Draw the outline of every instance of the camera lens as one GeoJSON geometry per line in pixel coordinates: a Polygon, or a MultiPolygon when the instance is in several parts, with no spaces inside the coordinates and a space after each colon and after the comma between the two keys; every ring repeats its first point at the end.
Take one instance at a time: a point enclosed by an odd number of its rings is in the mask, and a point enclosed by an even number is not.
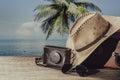
{"type": "Polygon", "coordinates": [[[61,59],[61,57],[59,53],[54,51],[54,53],[53,51],[50,55],[50,60],[51,62],[56,64],[60,63],[61,59]]]}

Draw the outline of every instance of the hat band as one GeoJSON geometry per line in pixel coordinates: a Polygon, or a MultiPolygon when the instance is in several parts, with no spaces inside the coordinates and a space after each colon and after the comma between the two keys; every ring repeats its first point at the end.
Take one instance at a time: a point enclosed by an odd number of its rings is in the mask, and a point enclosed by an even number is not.
{"type": "Polygon", "coordinates": [[[106,31],[105,29],[105,33],[104,31],[103,34],[98,37],[98,38],[87,45],[79,49],[76,49],[76,51],[80,52],[86,49],[87,49],[96,43],[103,37],[104,37],[105,34],[109,31],[110,27],[110,23],[108,21],[108,25],[106,31]]]}

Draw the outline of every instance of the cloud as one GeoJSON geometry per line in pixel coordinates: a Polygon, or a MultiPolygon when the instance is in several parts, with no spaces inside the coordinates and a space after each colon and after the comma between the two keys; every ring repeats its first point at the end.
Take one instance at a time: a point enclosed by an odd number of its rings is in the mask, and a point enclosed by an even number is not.
{"type": "MultiPolygon", "coordinates": [[[[37,39],[46,39],[46,35],[48,34],[44,34],[40,28],[40,23],[32,21],[30,22],[26,22],[22,24],[21,25],[16,31],[16,34],[17,38],[24,38],[37,39]]],[[[52,39],[57,39],[66,38],[66,36],[64,36],[64,37],[59,35],[58,33],[54,31],[52,35],[49,37],[52,39]]]]}
{"type": "Polygon", "coordinates": [[[30,22],[26,22],[22,24],[21,25],[16,31],[16,35],[19,37],[25,38],[26,36],[26,38],[31,37],[31,38],[34,37],[43,37],[40,35],[44,35],[40,29],[39,25],[40,27],[40,23],[32,21],[30,22]]]}

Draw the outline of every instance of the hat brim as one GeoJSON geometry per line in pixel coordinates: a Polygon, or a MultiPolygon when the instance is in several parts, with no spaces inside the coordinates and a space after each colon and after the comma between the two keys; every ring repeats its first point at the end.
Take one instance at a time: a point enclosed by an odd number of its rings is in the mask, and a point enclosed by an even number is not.
{"type": "MultiPolygon", "coordinates": [[[[108,16],[103,16],[105,20],[109,22],[110,23],[110,27],[109,31],[105,34],[105,36],[100,39],[100,40],[90,47],[83,51],[79,52],[78,52],[75,54],[76,56],[75,62],[74,63],[70,69],[68,71],[73,69],[74,68],[78,65],[79,65],[86,59],[87,59],[90,54],[92,54],[93,51],[102,43],[113,34],[119,30],[120,28],[120,17],[108,16]]],[[[71,37],[69,36],[67,40],[66,47],[73,49],[74,49],[74,45],[71,44],[71,37]]]]}

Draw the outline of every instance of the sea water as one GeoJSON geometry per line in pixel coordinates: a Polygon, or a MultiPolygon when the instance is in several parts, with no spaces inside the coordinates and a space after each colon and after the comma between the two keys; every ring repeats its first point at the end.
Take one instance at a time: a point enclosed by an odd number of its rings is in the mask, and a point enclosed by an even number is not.
{"type": "Polygon", "coordinates": [[[43,54],[43,49],[45,45],[51,45],[65,47],[66,41],[66,39],[56,39],[46,40],[42,39],[38,40],[24,39],[4,39],[0,40],[0,56],[39,56],[43,54]]]}

